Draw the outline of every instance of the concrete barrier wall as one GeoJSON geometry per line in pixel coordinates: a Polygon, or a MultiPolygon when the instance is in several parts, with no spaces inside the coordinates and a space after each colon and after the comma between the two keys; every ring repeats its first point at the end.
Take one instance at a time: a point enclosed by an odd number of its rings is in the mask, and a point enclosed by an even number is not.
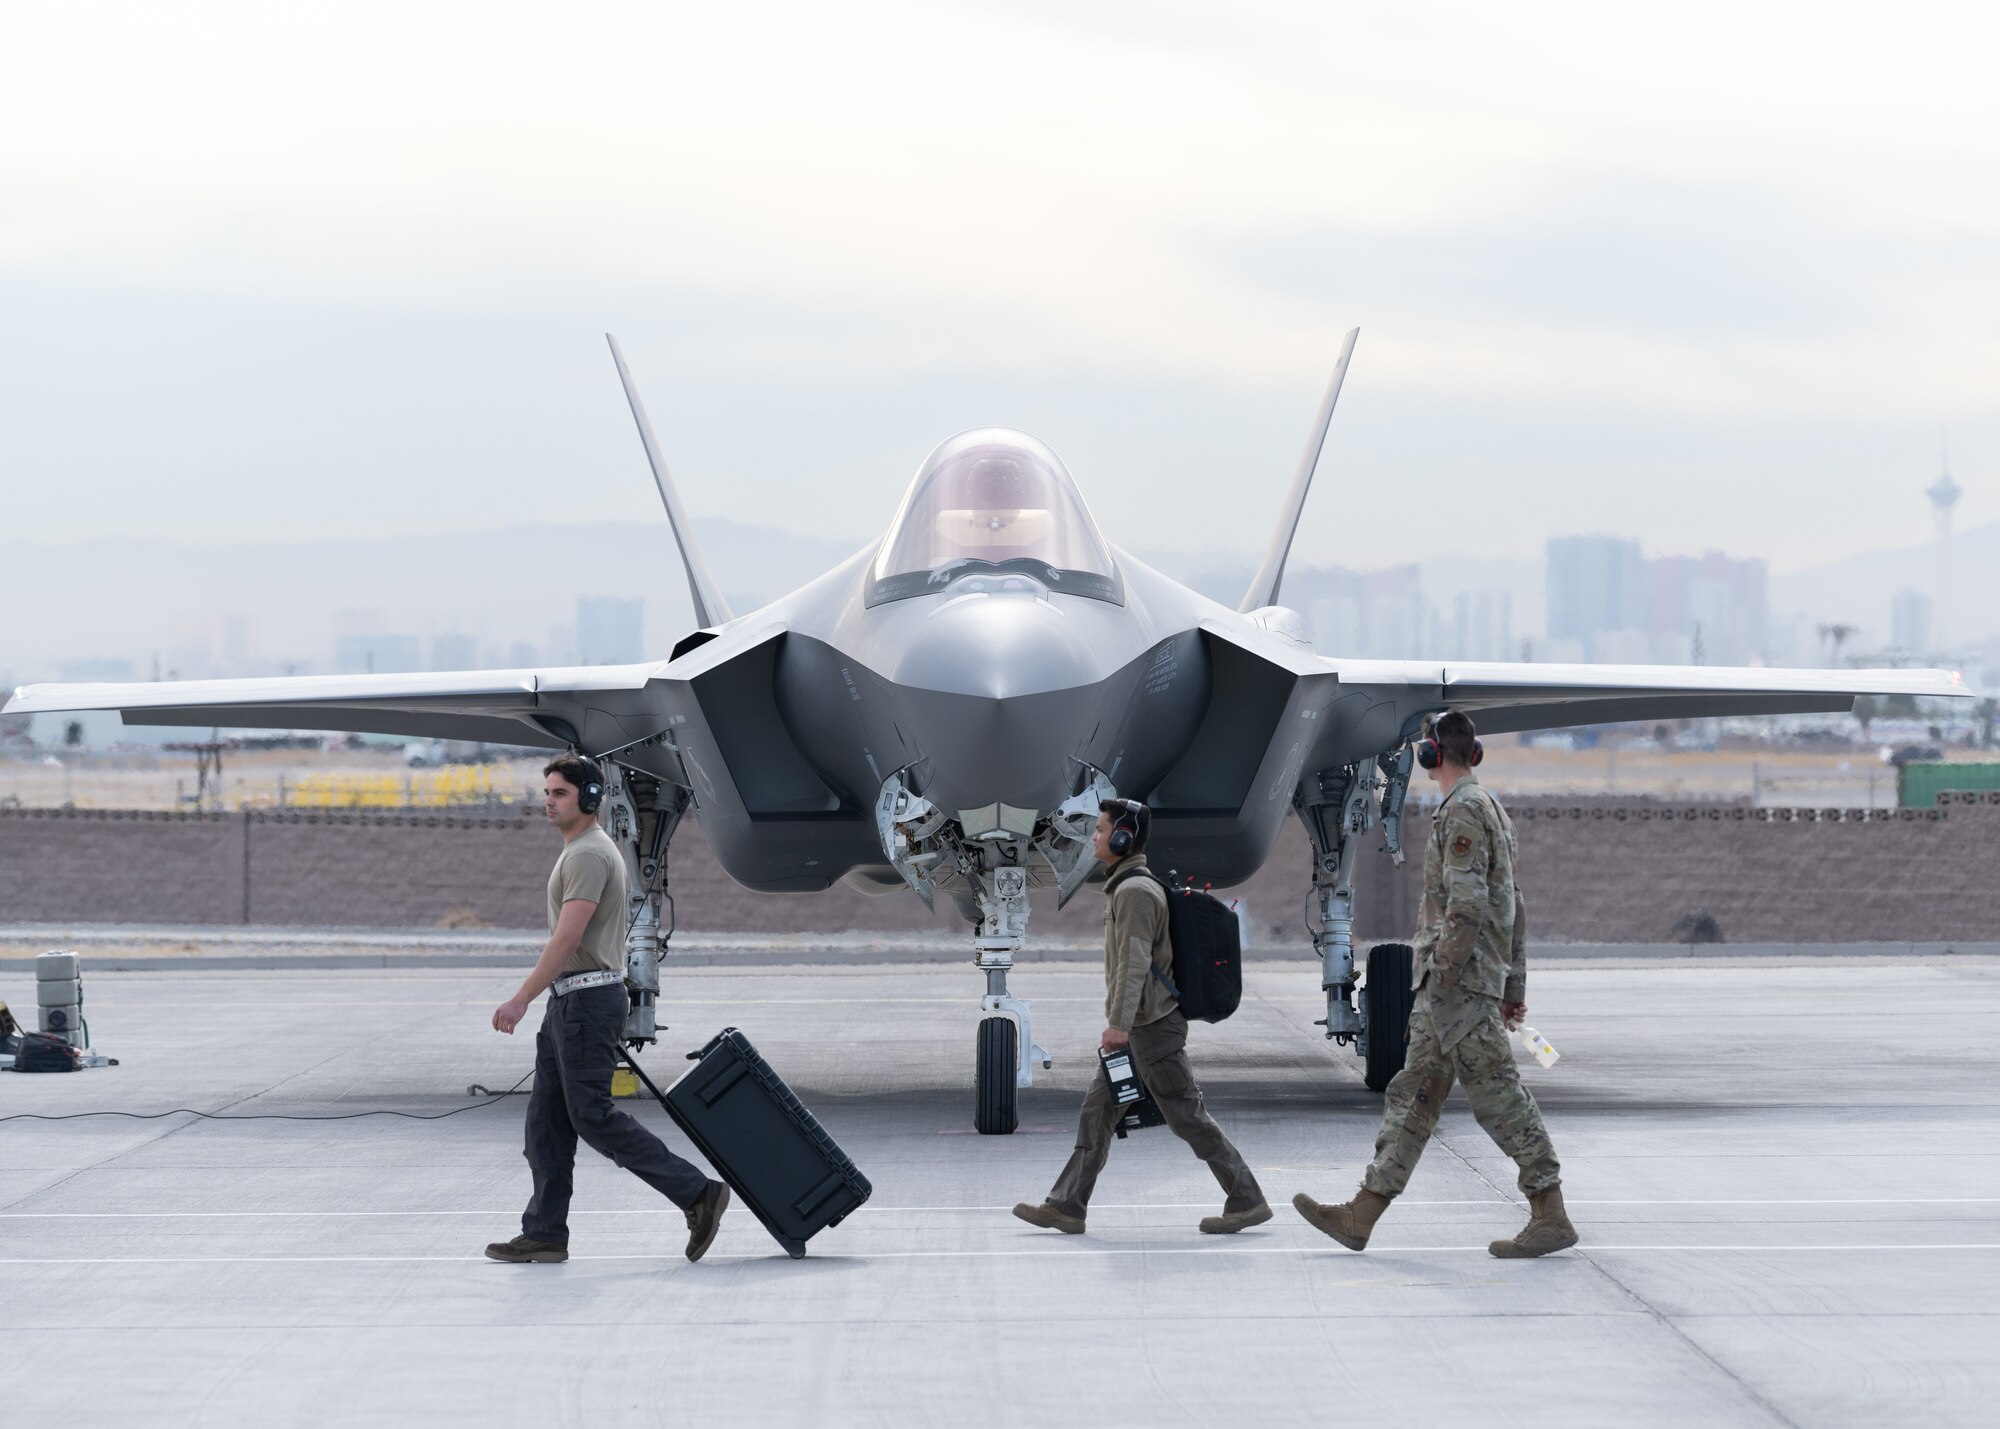
{"type": "MultiPolygon", "coordinates": [[[[1829,813],[1708,805],[1512,800],[1536,939],[1665,942],[1684,914],[1709,913],[1730,942],[2000,939],[2000,796],[1978,795],[1936,810],[1829,813]]],[[[543,927],[547,876],[559,844],[539,816],[327,813],[189,814],[0,809],[0,922],[543,927]]],[[[673,844],[672,885],[681,929],[704,932],[935,931],[948,947],[967,940],[948,904],[933,915],[907,892],[872,897],[840,886],[821,894],[773,895],[748,892],[723,875],[696,823],[688,821],[673,844]]],[[[1399,870],[1378,850],[1380,832],[1366,836],[1359,869],[1358,936],[1369,942],[1409,936],[1414,921],[1428,816],[1414,810],[1406,820],[1408,860],[1399,870]]],[[[1260,943],[1303,943],[1310,861],[1303,834],[1293,825],[1265,869],[1230,895],[1246,900],[1260,943]]],[[[1031,926],[1040,933],[1095,937],[1103,903],[1088,888],[1060,913],[1039,894],[1031,926]]]]}
{"type": "MultiPolygon", "coordinates": [[[[1520,847],[1518,875],[1529,901],[1531,938],[1590,942],[1665,942],[1685,915],[1707,913],[1730,942],[1989,941],[2000,936],[2000,802],[1981,797],[1932,810],[1764,810],[1708,804],[1573,804],[1522,800],[1510,804],[1520,847]]],[[[1374,939],[1408,934],[1421,889],[1421,857],[1431,820],[1421,815],[1407,821],[1410,858],[1399,871],[1373,852],[1365,859],[1363,934],[1374,939]]]]}

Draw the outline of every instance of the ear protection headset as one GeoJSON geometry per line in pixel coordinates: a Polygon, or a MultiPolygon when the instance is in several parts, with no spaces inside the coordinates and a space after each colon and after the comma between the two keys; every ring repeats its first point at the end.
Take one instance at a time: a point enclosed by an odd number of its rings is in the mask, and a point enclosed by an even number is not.
{"type": "Polygon", "coordinates": [[[602,805],[604,791],[602,774],[594,761],[579,755],[579,759],[588,772],[586,783],[579,788],[578,805],[580,812],[594,815],[602,805]]]}
{"type": "MultiPolygon", "coordinates": [[[[1425,770],[1436,769],[1443,761],[1442,751],[1433,732],[1425,736],[1416,746],[1417,763],[1425,770]]],[[[1477,767],[1483,760],[1483,744],[1475,737],[1472,748],[1470,767],[1477,767]]]]}
{"type": "Polygon", "coordinates": [[[1121,800],[1108,839],[1108,847],[1114,855],[1122,857],[1130,853],[1138,835],[1138,817],[1130,802],[1121,800]]]}

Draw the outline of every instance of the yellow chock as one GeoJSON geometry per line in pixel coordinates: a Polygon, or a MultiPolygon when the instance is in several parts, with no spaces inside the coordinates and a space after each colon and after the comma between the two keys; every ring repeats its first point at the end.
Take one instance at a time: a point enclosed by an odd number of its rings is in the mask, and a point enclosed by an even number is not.
{"type": "Polygon", "coordinates": [[[624,1098],[637,1096],[640,1089],[637,1077],[629,1068],[622,1066],[614,1070],[611,1086],[611,1093],[614,1098],[624,1098]]]}

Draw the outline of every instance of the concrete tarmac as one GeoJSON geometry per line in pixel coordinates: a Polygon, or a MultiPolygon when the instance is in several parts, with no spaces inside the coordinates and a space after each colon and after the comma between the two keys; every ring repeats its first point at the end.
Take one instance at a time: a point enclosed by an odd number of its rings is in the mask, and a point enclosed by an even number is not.
{"type": "MultiPolygon", "coordinates": [[[[631,1177],[583,1151],[569,1264],[514,1267],[484,1261],[482,1244],[514,1234],[527,1188],[518,1097],[436,1121],[19,1120],[0,1123],[0,1379],[10,1421],[112,1425],[992,1424],[1759,1425],[1990,1424],[2000,1385],[2000,1110],[1990,1032],[2000,1014],[2000,961],[1902,959],[1880,966],[1792,957],[1784,967],[1555,964],[1531,975],[1531,1020],[1564,1054],[1554,1069],[1523,1068],[1551,1124],[1582,1246],[1538,1263],[1493,1261],[1485,1245],[1525,1219],[1512,1171],[1455,1095],[1414,1182],[1358,1256],[1317,1235],[1287,1205],[1295,1190],[1344,1199],[1369,1155],[1381,1102],[1312,1023],[1322,1013],[1312,968],[1257,963],[1241,1013],[1191,1039],[1211,1107],[1258,1172],[1278,1219],[1231,1239],[1195,1232],[1220,1195],[1204,1168],[1163,1128],[1117,1143],[1084,1237],[1034,1231],[1006,1214],[1016,1200],[1038,1200],[1066,1156],[1101,1017],[1101,971],[1086,963],[1034,965],[1014,978],[1059,1066],[1023,1096],[1020,1134],[982,1139],[969,1131],[977,977],[968,965],[669,968],[656,1078],[726,1024],[744,1028],[874,1181],[874,1199],[795,1263],[739,1208],[702,1264],[685,1263],[681,1216],[631,1177]]],[[[516,979],[493,969],[89,973],[86,1006],[98,1046],[122,1065],[65,1077],[0,1076],[0,1113],[169,1109],[324,1116],[382,1107],[428,1116],[468,1105],[467,1084],[508,1087],[529,1071],[532,1041],[486,1025],[516,979]]],[[[681,1151],[689,1150],[657,1106],[629,1104],[681,1151]]],[[[32,1005],[32,984],[11,974],[0,997],[32,1005]]]]}

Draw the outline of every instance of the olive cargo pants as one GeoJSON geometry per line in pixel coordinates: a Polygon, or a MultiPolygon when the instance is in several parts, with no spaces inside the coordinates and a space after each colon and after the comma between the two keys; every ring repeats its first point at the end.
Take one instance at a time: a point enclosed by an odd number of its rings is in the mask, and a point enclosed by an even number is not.
{"type": "MultiPolygon", "coordinates": [[[[1264,1196],[1249,1167],[1207,1110],[1185,1051],[1189,1025],[1178,1007],[1163,1018],[1131,1029],[1129,1047],[1136,1070],[1169,1127],[1207,1164],[1226,1194],[1225,1213],[1244,1212],[1264,1203],[1264,1196]]],[[[1122,1109],[1113,1104],[1108,1083],[1100,1073],[1092,1082],[1081,1109],[1075,1149],[1047,1197],[1049,1204],[1068,1215],[1084,1217],[1095,1182],[1106,1161],[1122,1109]]]]}

